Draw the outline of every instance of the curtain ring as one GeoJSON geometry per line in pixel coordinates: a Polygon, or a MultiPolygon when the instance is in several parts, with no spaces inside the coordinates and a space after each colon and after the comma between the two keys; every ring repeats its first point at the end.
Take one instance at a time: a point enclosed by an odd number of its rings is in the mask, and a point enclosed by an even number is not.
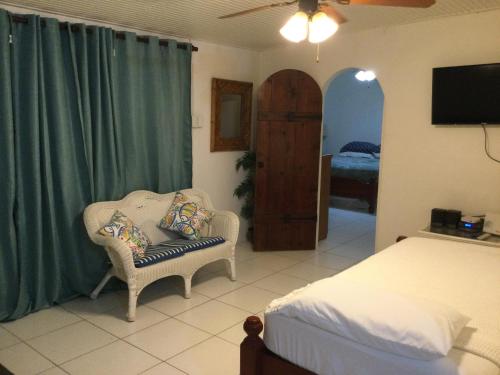
{"type": "Polygon", "coordinates": [[[9,44],[13,44],[13,18],[11,13],[8,13],[9,25],[9,44]]]}
{"type": "Polygon", "coordinates": [[[112,49],[113,57],[116,57],[116,53],[115,44],[116,35],[115,30],[112,29],[112,49]]]}

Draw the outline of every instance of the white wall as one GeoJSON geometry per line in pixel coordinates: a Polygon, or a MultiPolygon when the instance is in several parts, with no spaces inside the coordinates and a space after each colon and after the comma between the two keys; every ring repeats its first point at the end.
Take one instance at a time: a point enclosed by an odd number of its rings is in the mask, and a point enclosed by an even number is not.
{"type": "MultiPolygon", "coordinates": [[[[192,86],[193,104],[192,111],[194,116],[198,116],[203,128],[193,128],[193,186],[204,190],[208,192],[217,208],[230,210],[239,214],[242,202],[233,197],[233,191],[243,178],[243,172],[236,173],[235,168],[235,161],[244,153],[240,152],[210,152],[211,87],[211,81],[212,77],[250,82],[254,82],[254,90],[256,89],[258,76],[258,52],[221,46],[199,42],[194,43],[200,48],[193,56],[192,86]]],[[[241,218],[240,225],[240,241],[246,239],[247,221],[241,218]]]]}
{"type": "Polygon", "coordinates": [[[324,96],[323,135],[323,153],[338,154],[343,145],[353,141],[361,141],[370,142],[377,145],[381,144],[381,130],[384,98],[383,93],[377,80],[363,82],[356,79],[355,75],[360,69],[345,69],[333,79],[329,85],[324,96]]]}
{"type": "MultiPolygon", "coordinates": [[[[222,46],[199,41],[191,40],[193,44],[199,48],[199,52],[193,52],[192,63],[192,110],[193,120],[197,119],[202,127],[193,129],[192,133],[193,139],[193,186],[208,191],[216,208],[230,210],[239,214],[242,203],[233,196],[233,191],[243,178],[243,173],[235,172],[235,163],[237,158],[241,156],[243,152],[210,152],[211,89],[211,81],[212,77],[253,82],[257,84],[259,56],[258,52],[242,49],[222,46]]],[[[22,13],[37,14],[75,23],[82,22],[88,24],[111,27],[117,30],[123,30],[135,32],[141,34],[151,35],[151,33],[112,25],[52,14],[17,7],[0,5],[0,7],[14,13],[22,13]]],[[[247,225],[246,220],[241,219],[239,240],[245,240],[247,225]]],[[[162,38],[169,38],[169,36],[154,34],[162,38]]]]}
{"type": "MultiPolygon", "coordinates": [[[[487,211],[500,212],[500,166],[487,158],[483,151],[483,135],[480,127],[437,127],[431,125],[431,75],[432,67],[500,62],[500,10],[464,16],[445,18],[419,23],[378,29],[344,35],[338,35],[321,45],[320,62],[315,63],[315,47],[304,43],[266,51],[261,55],[260,82],[276,71],[286,68],[300,69],[310,74],[325,90],[332,75],[348,67],[368,68],[375,71],[385,95],[385,103],[382,133],[382,147],[376,247],[380,250],[393,242],[399,234],[415,235],[419,229],[427,225],[431,207],[457,208],[467,212],[481,213],[487,211]]],[[[490,129],[491,151],[500,158],[500,127],[490,129]]]]}

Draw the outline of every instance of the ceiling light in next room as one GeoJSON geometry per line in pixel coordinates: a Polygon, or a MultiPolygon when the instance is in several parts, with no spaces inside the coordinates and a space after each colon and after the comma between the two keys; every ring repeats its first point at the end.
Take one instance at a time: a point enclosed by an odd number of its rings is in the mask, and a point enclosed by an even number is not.
{"type": "Polygon", "coordinates": [[[360,70],[355,74],[355,78],[360,81],[365,82],[369,82],[375,79],[376,77],[375,73],[372,71],[368,70],[366,71],[360,70]]]}

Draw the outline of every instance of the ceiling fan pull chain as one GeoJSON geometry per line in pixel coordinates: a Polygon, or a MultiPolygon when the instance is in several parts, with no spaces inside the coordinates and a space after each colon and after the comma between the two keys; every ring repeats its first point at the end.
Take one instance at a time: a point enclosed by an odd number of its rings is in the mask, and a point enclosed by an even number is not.
{"type": "Polygon", "coordinates": [[[316,63],[319,63],[319,57],[320,45],[321,44],[317,43],[316,56],[316,63]]]}

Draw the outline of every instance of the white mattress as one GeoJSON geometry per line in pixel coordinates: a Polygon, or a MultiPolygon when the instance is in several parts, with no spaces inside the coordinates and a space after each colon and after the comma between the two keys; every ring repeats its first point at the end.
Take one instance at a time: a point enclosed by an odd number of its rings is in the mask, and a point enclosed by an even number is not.
{"type": "Polygon", "coordinates": [[[267,314],[265,318],[264,340],[267,347],[273,352],[295,364],[321,375],[496,375],[500,374],[499,369],[491,362],[479,356],[453,348],[445,358],[433,361],[421,361],[398,356],[376,350],[356,343],[298,320],[278,314],[267,314]]]}
{"type": "Polygon", "coordinates": [[[298,320],[284,316],[277,311],[266,313],[265,345],[278,355],[318,374],[349,375],[499,375],[500,369],[491,359],[498,358],[500,326],[500,249],[433,239],[410,238],[333,277],[351,280],[368,280],[374,285],[392,290],[431,298],[442,302],[472,318],[467,327],[469,335],[465,337],[442,359],[431,361],[423,361],[406,358],[372,349],[298,320]],[[489,345],[483,346],[485,337],[489,345]]]}

